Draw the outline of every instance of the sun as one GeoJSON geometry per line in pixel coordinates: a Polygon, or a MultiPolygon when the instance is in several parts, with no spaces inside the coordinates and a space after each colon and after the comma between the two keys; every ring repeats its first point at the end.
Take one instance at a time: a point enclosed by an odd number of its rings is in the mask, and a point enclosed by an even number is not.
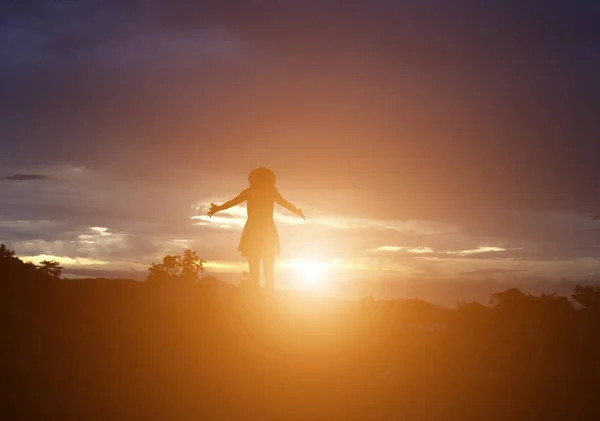
{"type": "Polygon", "coordinates": [[[330,272],[332,268],[331,262],[313,260],[302,258],[290,258],[278,263],[278,266],[287,273],[290,278],[290,286],[292,289],[311,290],[324,290],[328,289],[330,272]]]}
{"type": "Polygon", "coordinates": [[[313,290],[322,288],[326,282],[327,276],[327,269],[324,265],[311,262],[307,262],[302,265],[297,267],[298,276],[301,283],[301,287],[307,289],[313,290]]]}

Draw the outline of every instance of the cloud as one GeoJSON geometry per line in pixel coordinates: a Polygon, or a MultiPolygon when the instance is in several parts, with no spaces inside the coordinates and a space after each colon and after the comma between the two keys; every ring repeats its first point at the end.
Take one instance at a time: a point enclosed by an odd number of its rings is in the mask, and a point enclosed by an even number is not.
{"type": "Polygon", "coordinates": [[[49,179],[49,177],[45,175],[35,174],[12,174],[12,175],[4,177],[3,180],[16,181],[28,181],[41,180],[45,180],[49,179]]]}
{"type": "MultiPolygon", "coordinates": [[[[221,262],[244,262],[236,250],[246,211],[243,207],[232,208],[220,217],[209,220],[203,217],[205,205],[214,200],[220,202],[229,196],[225,194],[215,194],[214,186],[207,184],[173,184],[164,182],[150,183],[143,179],[123,178],[121,174],[87,168],[58,166],[43,168],[43,173],[52,174],[54,182],[48,185],[9,183],[0,186],[3,200],[0,204],[0,236],[21,255],[50,255],[110,262],[108,270],[144,268],[165,254],[181,252],[186,248],[197,249],[201,257],[214,264],[221,262]]],[[[300,256],[310,260],[334,261],[339,259],[398,274],[422,274],[448,276],[454,271],[464,271],[466,265],[497,267],[500,261],[508,267],[521,264],[540,270],[549,263],[547,274],[557,262],[574,267],[576,261],[595,256],[600,245],[594,236],[581,234],[595,227],[594,221],[586,215],[516,212],[480,224],[475,220],[461,219],[452,224],[427,220],[405,219],[380,219],[369,217],[352,217],[331,212],[321,203],[308,223],[278,211],[277,219],[282,245],[282,260],[300,256]]],[[[19,170],[16,174],[36,174],[19,170]]]]}
{"type": "Polygon", "coordinates": [[[459,276],[470,276],[474,277],[485,278],[497,275],[518,274],[522,274],[527,272],[527,271],[520,269],[493,268],[485,268],[487,269],[471,270],[463,271],[458,273],[459,276]]]}
{"type": "Polygon", "coordinates": [[[441,255],[462,256],[467,256],[477,254],[500,252],[507,252],[506,248],[495,246],[479,246],[473,249],[455,250],[434,250],[433,248],[425,246],[410,247],[400,246],[380,246],[374,250],[376,251],[385,252],[405,252],[417,254],[441,255]]]}
{"type": "Polygon", "coordinates": [[[385,252],[396,252],[405,251],[409,253],[422,254],[431,254],[436,252],[430,247],[425,247],[421,246],[417,247],[392,246],[381,246],[374,250],[385,252]]]}
{"type": "Polygon", "coordinates": [[[600,222],[600,214],[593,214],[588,216],[593,220],[599,220],[600,222]]]}
{"type": "Polygon", "coordinates": [[[0,161],[21,163],[61,161],[95,168],[104,167],[124,176],[156,178],[173,177],[173,184],[216,177],[215,171],[235,173],[259,160],[272,162],[281,172],[281,180],[292,179],[306,189],[346,190],[328,204],[337,213],[374,216],[379,219],[427,219],[448,223],[453,214],[487,212],[490,220],[503,209],[530,209],[587,212],[598,210],[595,119],[586,110],[595,109],[598,72],[594,6],[545,4],[543,17],[528,2],[526,7],[514,1],[485,3],[424,1],[414,4],[385,1],[357,2],[346,8],[331,0],[312,5],[289,2],[263,2],[250,6],[237,2],[161,2],[134,7],[128,2],[86,0],[82,2],[37,2],[37,7],[6,6],[0,24],[0,68],[6,82],[0,86],[0,101],[9,114],[0,126],[5,143],[0,161]],[[383,207],[382,197],[399,203],[383,207]],[[558,28],[563,28],[559,43],[555,42],[558,28]]]}
{"type": "Polygon", "coordinates": [[[448,254],[452,254],[464,256],[467,255],[486,253],[505,252],[508,250],[502,247],[494,246],[479,246],[473,249],[453,251],[447,251],[443,253],[448,254]]]}

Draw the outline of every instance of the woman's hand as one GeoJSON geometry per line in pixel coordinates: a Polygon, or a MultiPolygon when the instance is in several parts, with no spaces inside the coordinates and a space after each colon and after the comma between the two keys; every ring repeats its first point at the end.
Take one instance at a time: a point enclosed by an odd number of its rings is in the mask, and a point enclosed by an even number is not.
{"type": "Polygon", "coordinates": [[[207,214],[209,217],[209,218],[213,216],[216,213],[221,210],[219,206],[218,206],[213,203],[210,203],[211,206],[207,214]]]}
{"type": "Polygon", "coordinates": [[[302,209],[299,208],[297,211],[297,214],[301,217],[306,221],[306,218],[304,214],[302,209]]]}

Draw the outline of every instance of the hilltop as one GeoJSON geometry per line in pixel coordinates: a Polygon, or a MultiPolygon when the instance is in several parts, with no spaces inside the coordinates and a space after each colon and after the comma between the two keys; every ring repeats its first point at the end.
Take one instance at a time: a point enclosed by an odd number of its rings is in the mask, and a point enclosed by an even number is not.
{"type": "Polygon", "coordinates": [[[294,420],[360,420],[371,419],[438,420],[528,420],[535,419],[596,420],[600,415],[600,368],[597,357],[600,353],[600,289],[578,286],[571,297],[580,304],[577,309],[568,298],[555,295],[530,295],[513,288],[493,295],[489,304],[463,303],[455,310],[416,300],[374,300],[346,301],[293,292],[275,294],[249,293],[210,277],[198,283],[153,283],[119,279],[68,280],[27,272],[30,276],[3,276],[0,300],[0,418],[27,420],[81,419],[90,420],[294,420]]]}

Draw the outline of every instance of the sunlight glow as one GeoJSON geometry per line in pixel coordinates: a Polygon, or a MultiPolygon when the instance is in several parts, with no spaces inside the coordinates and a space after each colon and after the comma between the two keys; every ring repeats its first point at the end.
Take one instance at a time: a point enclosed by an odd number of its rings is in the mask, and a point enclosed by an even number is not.
{"type": "Polygon", "coordinates": [[[329,279],[329,272],[331,268],[330,264],[323,262],[317,262],[305,259],[293,259],[281,262],[278,266],[288,269],[296,281],[295,285],[301,289],[316,290],[324,289],[329,279]]]}
{"type": "Polygon", "coordinates": [[[108,228],[104,227],[89,227],[90,230],[100,234],[102,236],[110,236],[111,234],[112,233],[108,232],[108,228]]]}
{"type": "Polygon", "coordinates": [[[323,280],[324,280],[325,272],[324,268],[314,265],[307,265],[301,269],[301,279],[304,286],[310,289],[314,289],[318,288],[323,280]]]}
{"type": "Polygon", "coordinates": [[[233,272],[240,273],[243,271],[247,271],[248,267],[246,262],[234,261],[209,261],[203,264],[204,268],[212,271],[219,272],[233,272]]]}
{"type": "Polygon", "coordinates": [[[77,257],[57,256],[53,255],[41,254],[40,255],[30,256],[23,256],[20,258],[24,261],[28,261],[35,264],[39,264],[43,261],[57,261],[63,266],[89,266],[102,265],[106,265],[110,262],[105,261],[92,259],[89,258],[77,257]]]}

